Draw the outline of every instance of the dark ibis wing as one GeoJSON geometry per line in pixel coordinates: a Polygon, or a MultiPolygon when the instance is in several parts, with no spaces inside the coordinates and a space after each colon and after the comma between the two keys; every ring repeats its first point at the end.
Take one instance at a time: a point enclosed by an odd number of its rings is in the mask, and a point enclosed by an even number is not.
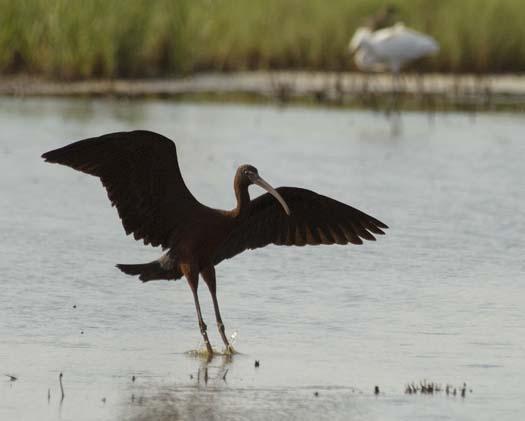
{"type": "Polygon", "coordinates": [[[362,244],[362,239],[375,240],[374,234],[382,235],[387,227],[384,223],[350,206],[330,198],[305,189],[289,187],[281,187],[277,190],[289,206],[291,213],[289,217],[274,197],[267,193],[251,201],[248,213],[216,252],[215,264],[232,257],[248,249],[256,249],[270,244],[292,246],[297,246],[327,244],[362,244]]]}
{"type": "Polygon", "coordinates": [[[169,246],[170,233],[182,224],[187,224],[193,210],[200,205],[187,188],[181,175],[178,163],[175,144],[169,139],[159,134],[147,131],[134,131],[112,133],[98,137],[82,140],[41,155],[47,162],[65,165],[100,178],[107,191],[110,201],[117,209],[127,235],[133,232],[135,239],[143,239],[145,244],[161,245],[165,248],[169,246]]]}

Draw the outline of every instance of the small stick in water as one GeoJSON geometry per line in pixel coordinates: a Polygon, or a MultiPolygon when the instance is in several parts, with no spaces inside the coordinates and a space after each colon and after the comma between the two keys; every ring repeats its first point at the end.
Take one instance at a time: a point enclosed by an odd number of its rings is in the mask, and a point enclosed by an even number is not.
{"type": "Polygon", "coordinates": [[[15,376],[9,374],[5,374],[5,376],[9,377],[10,381],[12,381],[13,382],[18,380],[19,379],[15,376]]]}
{"type": "Polygon", "coordinates": [[[61,371],[59,375],[59,380],[61,392],[61,400],[62,402],[65,396],[64,391],[64,390],[62,382],[63,373],[61,371]]]}
{"type": "Polygon", "coordinates": [[[228,369],[226,369],[222,377],[222,379],[225,383],[226,382],[226,378],[228,371],[228,369]]]}
{"type": "Polygon", "coordinates": [[[47,393],[48,402],[49,404],[51,395],[50,392],[50,388],[48,388],[48,395],[47,393]]]}

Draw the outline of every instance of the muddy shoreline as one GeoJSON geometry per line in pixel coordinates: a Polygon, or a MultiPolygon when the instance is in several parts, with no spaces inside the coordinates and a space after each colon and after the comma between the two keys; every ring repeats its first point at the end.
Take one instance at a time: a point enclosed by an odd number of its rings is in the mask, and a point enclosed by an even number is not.
{"type": "Polygon", "coordinates": [[[283,102],[306,102],[346,106],[372,106],[395,100],[403,108],[428,108],[467,107],[472,106],[489,109],[525,109],[525,75],[445,75],[441,74],[405,75],[397,82],[389,75],[380,74],[368,75],[357,73],[303,72],[281,72],[210,73],[175,79],[130,79],[67,81],[54,81],[28,76],[0,77],[0,95],[22,97],[48,96],[61,97],[106,96],[140,98],[181,98],[229,100],[263,100],[283,102]]]}

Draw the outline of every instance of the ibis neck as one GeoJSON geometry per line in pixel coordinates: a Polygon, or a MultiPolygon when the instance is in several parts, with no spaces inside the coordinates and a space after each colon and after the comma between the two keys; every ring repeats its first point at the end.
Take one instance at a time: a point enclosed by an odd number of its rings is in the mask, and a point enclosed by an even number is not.
{"type": "Polygon", "coordinates": [[[235,193],[237,201],[237,205],[233,212],[234,216],[241,216],[246,213],[249,207],[250,199],[248,189],[248,185],[244,184],[236,183],[234,187],[235,189],[235,193]]]}

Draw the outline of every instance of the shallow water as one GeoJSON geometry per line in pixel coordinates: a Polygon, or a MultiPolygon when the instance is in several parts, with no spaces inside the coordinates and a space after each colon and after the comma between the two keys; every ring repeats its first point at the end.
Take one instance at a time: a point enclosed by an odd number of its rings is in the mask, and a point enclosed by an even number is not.
{"type": "MultiPolygon", "coordinates": [[[[403,114],[401,132],[393,138],[388,120],[378,113],[308,108],[191,104],[156,101],[0,99],[0,257],[0,372],[17,376],[19,380],[0,379],[0,419],[101,420],[128,419],[281,419],[518,420],[525,409],[521,386],[525,372],[524,251],[525,166],[524,117],[518,114],[403,114]],[[109,132],[136,128],[154,129],[176,140],[181,168],[189,189],[205,204],[225,208],[233,207],[232,177],[238,164],[253,163],[271,184],[303,186],[351,204],[386,222],[392,228],[379,241],[361,246],[286,248],[274,246],[243,254],[218,266],[218,294],[228,334],[237,333],[235,347],[241,352],[230,360],[218,357],[207,363],[186,353],[202,346],[191,295],[185,282],[144,284],[119,272],[113,264],[150,261],[161,253],[127,238],[97,179],[41,160],[40,153],[78,139],[109,132]],[[404,395],[405,383],[424,379],[457,387],[467,382],[467,397],[404,395]],[[61,404],[58,373],[64,372],[65,397],[61,404]],[[374,385],[380,386],[381,395],[373,396],[374,385]]],[[[221,348],[207,289],[200,289],[201,302],[214,345],[221,348]]]]}

